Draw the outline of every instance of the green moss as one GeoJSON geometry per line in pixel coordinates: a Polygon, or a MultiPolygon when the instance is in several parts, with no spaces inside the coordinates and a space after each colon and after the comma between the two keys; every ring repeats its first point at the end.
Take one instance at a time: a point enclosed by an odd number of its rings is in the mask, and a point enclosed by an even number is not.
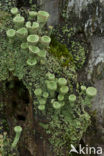
{"type": "Polygon", "coordinates": [[[75,41],[71,42],[71,44],[69,48],[70,49],[69,51],[66,45],[59,42],[54,38],[52,38],[52,41],[50,46],[50,50],[49,52],[57,58],[58,58],[60,62],[63,66],[67,66],[71,64],[73,66],[78,70],[82,68],[85,62],[86,57],[85,53],[85,49],[84,48],[80,43],[76,41],[75,43],[75,41]]]}
{"type": "Polygon", "coordinates": [[[73,56],[72,55],[67,48],[65,44],[62,44],[59,42],[54,38],[52,38],[52,42],[51,43],[49,52],[57,58],[60,59],[61,64],[64,66],[68,66],[70,64],[74,65],[73,56]]]}

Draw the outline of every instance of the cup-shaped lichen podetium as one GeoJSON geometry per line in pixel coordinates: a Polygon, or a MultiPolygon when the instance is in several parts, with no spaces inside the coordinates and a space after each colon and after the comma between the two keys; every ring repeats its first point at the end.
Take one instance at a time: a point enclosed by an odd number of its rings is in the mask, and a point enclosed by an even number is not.
{"type": "Polygon", "coordinates": [[[12,149],[16,148],[18,141],[19,141],[22,130],[22,127],[18,126],[17,125],[14,129],[14,130],[16,134],[16,135],[12,144],[12,149]]]}
{"type": "Polygon", "coordinates": [[[26,24],[26,26],[27,30],[28,28],[29,34],[36,34],[38,31],[39,27],[39,23],[35,22],[31,23],[29,20],[26,24]]]}
{"type": "Polygon", "coordinates": [[[38,108],[39,110],[44,112],[45,108],[45,105],[39,105],[38,108]]]}
{"type": "Polygon", "coordinates": [[[86,90],[87,97],[90,99],[92,99],[95,95],[96,97],[97,91],[97,89],[93,87],[88,87],[86,90]]]}
{"type": "Polygon", "coordinates": [[[9,31],[8,29],[6,33],[8,37],[8,38],[13,39],[15,37],[16,31],[13,29],[9,29],[9,31]]]}
{"type": "Polygon", "coordinates": [[[33,57],[32,57],[27,60],[27,64],[30,66],[35,66],[37,63],[37,59],[33,57]]]}
{"type": "Polygon", "coordinates": [[[28,43],[26,42],[27,43],[22,43],[21,45],[21,49],[25,50],[28,49],[28,43]]]}
{"type": "Polygon", "coordinates": [[[27,24],[25,25],[28,30],[30,30],[32,26],[32,23],[29,21],[25,23],[27,24]]]}
{"type": "Polygon", "coordinates": [[[60,109],[61,107],[61,103],[60,102],[54,101],[53,104],[53,108],[56,109],[60,109]]]}
{"type": "Polygon", "coordinates": [[[85,92],[86,94],[86,96],[83,102],[84,106],[91,107],[91,101],[93,97],[95,97],[97,93],[97,89],[93,87],[88,87],[85,92]]]}
{"type": "Polygon", "coordinates": [[[50,41],[51,43],[51,38],[48,36],[42,36],[41,39],[41,43],[43,47],[49,47],[50,41]]]}
{"type": "Polygon", "coordinates": [[[67,84],[67,80],[64,78],[59,78],[58,80],[58,84],[61,88],[61,86],[65,86],[67,84]]]}
{"type": "Polygon", "coordinates": [[[39,41],[39,36],[37,35],[29,35],[27,38],[27,43],[28,41],[29,45],[36,45],[39,41]]]}
{"type": "Polygon", "coordinates": [[[47,99],[49,97],[49,93],[47,92],[43,92],[43,96],[42,94],[43,98],[47,99]]]}
{"type": "Polygon", "coordinates": [[[41,105],[45,105],[46,103],[46,99],[44,98],[40,98],[39,101],[40,106],[41,105]]]}
{"type": "Polygon", "coordinates": [[[28,32],[26,28],[24,27],[21,28],[16,31],[17,38],[18,37],[20,39],[25,40],[27,38],[28,34],[28,32]]]}
{"type": "Polygon", "coordinates": [[[76,96],[73,94],[72,93],[69,97],[69,101],[72,108],[73,107],[76,100],[76,96]]]}
{"type": "Polygon", "coordinates": [[[54,97],[55,92],[57,89],[57,83],[54,81],[47,81],[46,85],[47,83],[47,89],[49,90],[51,97],[54,97]]]}
{"type": "Polygon", "coordinates": [[[24,20],[24,16],[23,18],[22,16],[17,14],[13,19],[13,24],[14,22],[15,26],[17,29],[23,27],[25,19],[24,20]]]}
{"type": "Polygon", "coordinates": [[[40,51],[40,49],[36,46],[31,46],[30,44],[29,49],[29,51],[31,54],[38,55],[38,54],[40,51]]]}
{"type": "Polygon", "coordinates": [[[85,92],[86,90],[86,86],[83,86],[82,84],[81,88],[82,92],[85,92]]]}
{"type": "Polygon", "coordinates": [[[39,58],[39,60],[41,63],[43,59],[44,60],[46,57],[47,51],[45,50],[39,50],[41,51],[37,54],[39,58]]]}
{"type": "Polygon", "coordinates": [[[33,22],[32,27],[32,33],[37,33],[37,32],[39,28],[39,23],[35,22],[33,22]]]}
{"type": "Polygon", "coordinates": [[[42,93],[42,89],[40,88],[38,88],[34,90],[34,92],[35,96],[39,99],[41,97],[42,93]]]}
{"type": "Polygon", "coordinates": [[[64,95],[59,94],[58,97],[58,101],[63,101],[64,99],[64,95]]]}
{"type": "Polygon", "coordinates": [[[49,71],[46,75],[48,78],[48,80],[52,81],[55,80],[55,75],[50,73],[49,71]]]}
{"type": "Polygon", "coordinates": [[[12,8],[11,10],[11,12],[13,15],[17,15],[19,11],[18,12],[18,8],[14,7],[16,8],[12,8]]]}
{"type": "Polygon", "coordinates": [[[86,86],[81,85],[81,92],[82,90],[81,94],[85,95],[86,93],[86,88],[87,90],[86,86]]]}
{"type": "Polygon", "coordinates": [[[37,21],[40,23],[46,23],[47,22],[49,17],[49,13],[45,11],[38,11],[37,17],[37,21]]]}
{"type": "Polygon", "coordinates": [[[60,94],[64,95],[68,93],[69,90],[68,86],[62,86],[59,91],[60,93],[60,94]]]}
{"type": "Polygon", "coordinates": [[[31,20],[35,19],[36,15],[37,17],[37,12],[33,11],[29,11],[29,19],[31,20]]]}

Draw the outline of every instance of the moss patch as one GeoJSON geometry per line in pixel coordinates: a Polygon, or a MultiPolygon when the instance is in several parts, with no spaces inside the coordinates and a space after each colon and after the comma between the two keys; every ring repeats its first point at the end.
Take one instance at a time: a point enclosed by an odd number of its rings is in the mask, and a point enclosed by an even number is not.
{"type": "Polygon", "coordinates": [[[52,38],[52,42],[51,43],[49,52],[57,58],[60,59],[61,64],[64,66],[68,66],[69,64],[74,65],[74,62],[72,54],[71,54],[67,48],[68,47],[64,44],[62,44],[55,39],[56,38],[52,38]]]}
{"type": "Polygon", "coordinates": [[[88,54],[89,44],[88,44],[84,35],[83,32],[76,32],[74,28],[69,25],[70,24],[65,23],[64,25],[60,25],[55,27],[53,31],[53,34],[51,35],[55,36],[52,38],[51,54],[52,53],[55,55],[53,56],[58,56],[59,59],[61,57],[59,57],[60,55],[65,57],[66,59],[66,64],[68,65],[70,61],[75,67],[75,68],[77,71],[82,69],[85,64],[86,60],[87,60],[88,54]]]}

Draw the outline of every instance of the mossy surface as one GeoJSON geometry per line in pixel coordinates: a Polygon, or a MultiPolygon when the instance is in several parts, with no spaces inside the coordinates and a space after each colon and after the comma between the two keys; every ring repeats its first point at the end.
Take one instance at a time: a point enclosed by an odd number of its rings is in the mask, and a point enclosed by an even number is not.
{"type": "Polygon", "coordinates": [[[49,52],[54,56],[59,59],[59,60],[62,65],[62,66],[66,66],[70,65],[70,64],[74,66],[74,62],[72,54],[70,53],[66,45],[59,42],[53,37],[52,40],[50,47],[50,48],[49,52]]]}
{"type": "Polygon", "coordinates": [[[82,69],[84,66],[85,65],[88,53],[89,46],[85,38],[84,37],[83,32],[78,33],[78,32],[75,31],[75,28],[71,27],[68,23],[64,23],[66,24],[60,26],[60,25],[56,27],[53,31],[53,37],[54,35],[53,39],[52,44],[53,45],[55,46],[52,46],[50,50],[53,54],[53,55],[57,56],[61,55],[62,56],[64,55],[66,58],[66,63],[64,62],[67,66],[69,63],[69,62],[74,66],[77,71],[82,69]],[[62,49],[64,50],[61,50],[62,49]]]}

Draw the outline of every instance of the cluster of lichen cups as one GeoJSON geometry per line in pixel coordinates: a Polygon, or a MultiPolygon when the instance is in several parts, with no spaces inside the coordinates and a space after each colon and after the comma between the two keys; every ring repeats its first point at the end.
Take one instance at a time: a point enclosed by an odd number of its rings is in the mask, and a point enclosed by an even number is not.
{"type": "MultiPolygon", "coordinates": [[[[45,110],[45,106],[47,102],[47,99],[50,99],[50,103],[51,103],[53,108],[57,110],[64,106],[65,104],[65,99],[68,95],[69,89],[67,82],[68,81],[64,78],[56,78],[55,75],[48,72],[46,75],[47,76],[47,80],[45,82],[46,88],[45,92],[40,88],[35,89],[34,93],[37,98],[39,104],[38,107],[39,110],[43,111],[45,110]],[[57,92],[58,94],[57,99],[55,99],[56,93],[57,92]]],[[[72,93],[69,97],[69,102],[70,104],[75,102],[76,100],[76,96],[73,94],[72,93]]]]}
{"type": "MultiPolygon", "coordinates": [[[[47,101],[49,98],[51,105],[52,103],[52,107],[57,110],[61,109],[65,104],[65,101],[69,101],[69,107],[74,108],[75,104],[75,103],[77,99],[76,95],[72,94],[69,93],[69,89],[67,81],[65,78],[55,78],[55,75],[48,72],[46,75],[47,76],[47,80],[45,81],[46,87],[45,91],[44,91],[40,88],[36,88],[34,91],[34,93],[37,99],[38,103],[38,109],[42,111],[44,111],[46,106],[47,101]],[[55,98],[56,96],[56,92],[57,94],[58,92],[57,99],[55,98]],[[67,99],[69,100],[66,100],[67,99]]],[[[86,95],[84,100],[86,101],[88,98],[91,103],[92,98],[95,96],[96,96],[97,92],[96,88],[92,87],[90,87],[86,88],[85,86],[81,86],[81,88],[82,92],[86,95]]]]}
{"type": "Polygon", "coordinates": [[[27,21],[25,24],[25,18],[19,14],[19,10],[17,8],[13,8],[12,7],[11,12],[15,17],[13,19],[13,21],[15,29],[9,29],[6,33],[8,37],[10,42],[13,42],[15,38],[19,39],[21,42],[21,49],[25,51],[26,50],[30,51],[29,52],[29,57],[27,61],[27,63],[29,66],[33,66],[37,64],[38,62],[43,63],[44,63],[46,58],[47,52],[48,47],[49,49],[49,45],[51,41],[51,38],[48,36],[43,34],[42,30],[45,24],[47,23],[49,16],[48,12],[42,11],[34,12],[36,11],[29,11],[29,20],[31,21],[27,21]]]}

